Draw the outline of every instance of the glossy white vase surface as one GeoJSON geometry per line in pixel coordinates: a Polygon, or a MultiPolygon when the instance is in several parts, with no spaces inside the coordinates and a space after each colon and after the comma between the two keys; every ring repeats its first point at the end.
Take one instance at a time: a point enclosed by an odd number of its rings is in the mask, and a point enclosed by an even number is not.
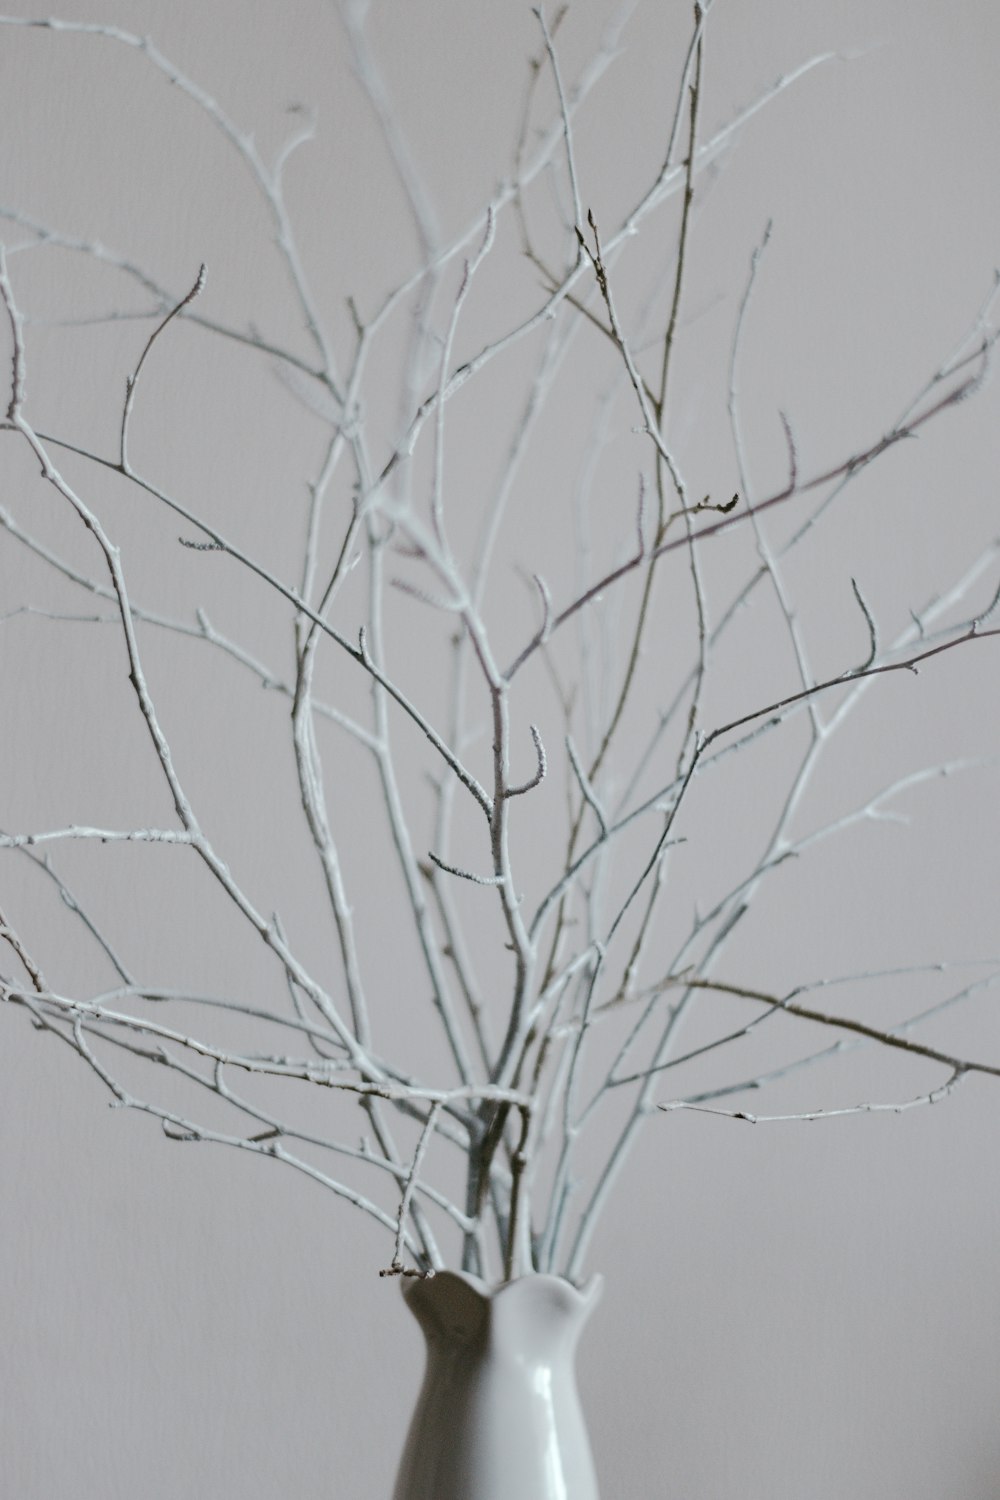
{"type": "Polygon", "coordinates": [[[575,1382],[574,1354],[582,1328],[600,1293],[600,1279],[595,1277],[582,1290],[555,1276],[535,1274],[493,1288],[466,1273],[439,1272],[435,1277],[404,1283],[404,1297],[424,1333],[428,1353],[423,1383],[405,1445],[393,1500],[599,1500],[589,1443],[575,1382]]]}

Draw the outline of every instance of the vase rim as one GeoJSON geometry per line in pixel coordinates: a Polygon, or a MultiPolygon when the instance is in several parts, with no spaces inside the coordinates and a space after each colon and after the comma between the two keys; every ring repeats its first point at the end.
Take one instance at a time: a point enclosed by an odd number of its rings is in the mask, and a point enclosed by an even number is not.
{"type": "Polygon", "coordinates": [[[575,1296],[583,1306],[599,1300],[603,1287],[603,1277],[598,1273],[592,1273],[583,1284],[577,1284],[558,1274],[542,1272],[532,1272],[498,1283],[492,1283],[470,1272],[447,1268],[434,1271],[432,1276],[424,1277],[404,1284],[404,1295],[409,1294],[417,1285],[425,1285],[429,1281],[445,1282],[452,1281],[466,1286],[486,1301],[494,1301],[511,1293],[516,1287],[528,1284],[536,1286],[553,1285],[575,1296]]]}

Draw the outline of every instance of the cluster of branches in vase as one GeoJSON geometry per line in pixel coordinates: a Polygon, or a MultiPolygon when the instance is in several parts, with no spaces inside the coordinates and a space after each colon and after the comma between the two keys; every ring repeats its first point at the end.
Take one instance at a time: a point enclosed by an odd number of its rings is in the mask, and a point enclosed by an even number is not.
{"type": "MultiPolygon", "coordinates": [[[[342,5],[342,37],[397,174],[418,252],[412,274],[368,308],[351,299],[351,339],[341,348],[312,284],[285,192],[286,167],[315,134],[306,116],[274,159],[150,41],[109,26],[0,17],[0,25],[44,28],[55,48],[94,38],[175,86],[226,144],[234,167],[264,207],[308,352],[213,316],[211,272],[170,288],[129,257],[6,204],[0,279],[10,371],[3,449],[26,445],[69,530],[85,528],[92,564],[84,568],[31,529],[31,498],[0,508],[6,546],[25,549],[86,604],[60,612],[60,628],[93,632],[93,649],[125,660],[152,778],[167,787],[174,816],[160,827],[42,826],[1,832],[5,860],[31,863],[28,901],[0,913],[5,964],[0,995],[74,1050],[122,1108],[154,1117],[172,1141],[218,1143],[290,1164],[374,1219],[386,1232],[385,1272],[419,1276],[451,1263],[496,1280],[536,1268],[579,1279],[596,1223],[639,1131],[677,1110],[705,1110],[745,1121],[924,1106],[996,1066],[922,1042],[918,1024],[993,984],[994,965],[935,965],[946,991],[893,1026],[870,1024],[850,1001],[878,976],[820,974],[779,993],[726,966],[733,942],[786,862],[894,812],[903,793],[966,765],[958,761],[905,770],[860,805],[803,830],[808,788],[843,727],[886,679],[998,634],[1000,544],[977,556],[890,640],[882,640],[877,607],[846,574],[863,646],[829,676],[816,675],[786,579],[792,557],[861,474],[978,390],[993,346],[989,296],[965,337],[881,431],[820,472],[806,466],[792,421],[782,414],[786,478],[759,494],[745,451],[739,377],[754,286],[766,269],[767,232],[751,255],[723,379],[739,483],[735,494],[702,495],[674,427],[687,282],[702,185],[763,108],[827,58],[813,59],[714,132],[702,126],[703,75],[710,62],[710,3],[696,6],[669,130],[637,201],[612,224],[588,204],[576,126],[618,53],[625,19],[577,78],[562,78],[558,18],[541,11],[509,177],[460,235],[442,238],[364,28],[363,6],[342,5]],[[293,581],[134,461],[129,436],[157,413],[144,404],[145,377],[182,325],[238,350],[324,426],[322,461],[308,479],[299,572],[293,581]],[[254,711],[284,721],[308,843],[302,870],[322,888],[338,960],[336,984],[313,971],[269,893],[246,887],[178,770],[144,647],[152,637],[193,640],[226,673],[245,673],[267,686],[254,711]],[[52,248],[114,273],[147,299],[112,452],[94,450],[35,421],[31,317],[18,289],[21,264],[52,248]],[[268,1001],[174,986],[132,960],[132,932],[113,932],[59,858],[68,842],[93,848],[93,876],[119,843],[169,846],[163,856],[197,865],[262,955],[268,1001]],[[419,1074],[394,1050],[397,997],[373,992],[339,825],[353,790],[332,773],[347,739],[371,761],[365,817],[391,855],[380,930],[411,945],[426,1029],[441,1042],[435,1074],[419,1074]],[[567,536],[576,585],[532,572],[532,535],[518,536],[519,578],[506,559],[518,495],[548,483],[532,466],[582,345],[593,356],[595,421],[580,446],[567,536]],[[128,484],[139,502],[171,511],[206,600],[193,617],[169,616],[134,599],[115,537],[88,488],[90,474],[128,484]],[[789,771],[753,857],[715,852],[724,873],[708,904],[693,911],[679,869],[720,780],[775,745],[789,771]],[[767,1115],[744,1108],[746,1096],[864,1045],[897,1051],[937,1066],[937,1083],[909,1097],[767,1115]],[[456,545],[450,458],[469,426],[492,420],[490,374],[513,359],[518,375],[502,472],[481,484],[478,537],[456,545]],[[720,652],[764,605],[779,621],[787,687],[719,713],[720,652]],[[288,676],[212,621],[213,570],[227,560],[253,595],[279,601],[295,668],[288,676]],[[534,304],[468,353],[465,329],[505,236],[533,268],[534,304]],[[67,907],[107,976],[83,992],[45,944],[44,890],[67,907]],[[593,522],[595,474],[612,437],[627,432],[637,457],[612,494],[617,529],[593,522]],[[398,348],[395,424],[388,442],[366,422],[372,366],[386,345],[398,348]],[[425,632],[447,707],[394,667],[394,635],[425,632]],[[368,687],[363,715],[329,698],[316,684],[331,654],[368,687]],[[671,248],[637,298],[631,258],[644,233],[669,227],[671,248]],[[652,651],[663,590],[682,600],[685,633],[652,651]],[[323,1100],[329,1131],[296,1117],[287,1082],[323,1100]],[[717,1083],[687,1093],[672,1082],[695,1059],[717,1065],[717,1083]],[[773,1066],[746,1070],[743,1042],[780,1033],[773,1066]],[[740,564],[710,581],[714,553],[740,564]],[[246,1023],[247,1044],[232,1042],[232,1022],[246,1023]]],[[[51,621],[58,611],[7,600],[3,620],[51,621]]]]}

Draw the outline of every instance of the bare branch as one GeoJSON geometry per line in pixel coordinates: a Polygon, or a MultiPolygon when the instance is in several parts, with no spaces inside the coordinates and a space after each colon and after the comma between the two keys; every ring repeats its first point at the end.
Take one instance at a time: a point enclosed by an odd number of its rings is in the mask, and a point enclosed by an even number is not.
{"type": "Polygon", "coordinates": [[[479,885],[490,886],[498,886],[504,883],[504,876],[483,876],[459,868],[447,863],[430,850],[429,857],[434,864],[444,872],[479,885]]]}
{"type": "Polygon", "coordinates": [[[851,586],[855,597],[865,619],[869,634],[870,649],[866,657],[851,675],[866,672],[876,661],[878,654],[878,637],[875,621],[855,579],[851,578],[851,586]]]}
{"type": "MultiPolygon", "coordinates": [[[[145,362],[156,340],[174,318],[195,301],[202,291],[206,280],[206,267],[203,263],[191,288],[154,329],[147,340],[134,371],[126,380],[126,393],[121,422],[119,464],[124,473],[130,472],[127,454],[127,437],[129,421],[134,403],[136,387],[145,362]]],[[[198,546],[196,542],[187,545],[198,546]]]]}
{"type": "Polygon", "coordinates": [[[902,1102],[890,1103],[864,1103],[852,1106],[775,1115],[758,1115],[745,1111],[729,1111],[714,1107],[678,1100],[656,1106],[662,1111],[668,1113],[678,1110],[690,1110],[754,1124],[765,1123],[811,1121],[880,1112],[900,1114],[915,1108],[936,1103],[951,1094],[969,1074],[956,1069],[945,1083],[926,1093],[902,1102]]]}
{"type": "Polygon", "coordinates": [[[701,989],[759,1002],[769,1007],[812,1022],[848,1032],[878,1043],[885,1047],[899,1050],[946,1065],[955,1074],[974,1072],[1000,1077],[1000,1067],[973,1060],[959,1059],[944,1051],[915,1041],[892,1030],[885,1030],[854,1019],[804,1006],[791,996],[781,997],[724,982],[687,976],[682,982],[687,989],[701,989]]]}
{"type": "MultiPolygon", "coordinates": [[[[740,390],[744,348],[766,291],[760,242],[740,296],[728,359],[728,426],[690,286],[701,260],[697,210],[743,127],[822,58],[791,72],[710,135],[712,2],[697,1],[680,42],[656,140],[630,143],[628,201],[592,146],[604,136],[596,85],[616,55],[633,0],[619,7],[590,61],[571,76],[569,34],[543,8],[510,166],[446,232],[422,180],[414,136],[389,92],[391,33],[369,28],[370,0],[336,0],[343,67],[352,69],[385,151],[372,191],[404,211],[376,252],[350,247],[363,279],[315,297],[306,267],[325,266],[354,221],[333,172],[327,237],[292,216],[292,153],[321,136],[300,104],[267,148],[148,40],[115,26],[0,16],[0,26],[94,41],[98,67],[114,49],[175,90],[222,152],[264,237],[251,317],[279,330],[269,338],[196,308],[205,272],[183,297],[134,256],[1,206],[16,243],[0,261],[10,374],[4,433],[15,464],[43,476],[30,523],[20,518],[19,472],[0,520],[27,581],[2,602],[3,646],[89,626],[97,673],[129,674],[124,704],[143,736],[133,800],[44,800],[0,834],[36,906],[0,922],[0,942],[18,979],[0,975],[0,997],[71,1048],[119,1107],[152,1117],[171,1141],[221,1144],[286,1163],[363,1212],[389,1236],[383,1275],[426,1275],[456,1261],[488,1282],[540,1269],[578,1280],[595,1226],[650,1115],[690,1108],[752,1123],[915,1108],[945,1098],[971,1073],[1000,1074],[941,1030],[925,1045],[915,1027],[1000,980],[1000,963],[942,999],[944,963],[822,979],[728,983],[765,941],[786,876],[831,840],[921,810],[911,791],[994,761],[964,747],[896,760],[873,791],[833,759],[875,680],[1000,634],[999,548],[951,508],[947,523],[975,561],[883,642],[875,621],[888,609],[866,557],[824,553],[834,591],[850,582],[868,636],[865,660],[833,674],[812,667],[818,614],[800,606],[806,540],[856,477],[982,389],[990,368],[999,277],[961,342],[868,439],[846,441],[809,470],[784,410],[772,434],[779,487],[759,485],[740,390]],[[269,422],[268,489],[260,508],[225,520],[221,493],[202,501],[143,478],[129,454],[138,381],[162,332],[180,318],[198,327],[197,352],[228,361],[210,388],[234,404],[225,422],[201,424],[191,470],[243,481],[234,422],[269,422]],[[167,857],[100,846],[175,845],[221,907],[220,941],[242,943],[230,988],[171,968],[104,896],[102,860],[144,868],[167,857]],[[29,412],[62,410],[44,342],[144,319],[122,405],[110,396],[117,453],[29,412]],[[846,1082],[829,1106],[787,1115],[747,1112],[740,1097],[864,1046],[890,1048],[946,1071],[946,1081],[893,1105],[846,1082]],[[165,509],[176,576],[214,592],[171,613],[134,604],[128,585],[148,562],[145,604],[175,581],[141,554],[146,499],[165,509]],[[424,999],[419,1063],[403,1055],[386,971],[408,965],[408,993],[424,999]],[[96,300],[56,309],[16,297],[72,258],[96,300]],[[896,1026],[865,1007],[868,984],[892,974],[914,999],[896,1026]],[[188,689],[225,710],[225,737],[188,713],[174,756],[169,720],[188,689]],[[205,676],[147,677],[143,657],[192,650],[205,676]],[[249,691],[223,701],[232,660],[267,691],[259,727],[249,691]],[[657,1103],[665,1075],[698,1060],[698,1089],[657,1103]],[[55,965],[44,936],[63,923],[85,955],[55,965]],[[286,817],[286,770],[268,757],[282,723],[297,803],[286,817]],[[826,1030],[789,1056],[785,1016],[826,1030]],[[43,851],[73,844],[72,888],[43,851]],[[196,808],[193,785],[220,788],[221,805],[196,808]],[[230,863],[213,831],[242,830],[230,863]],[[826,1009],[814,992],[840,982],[842,1003],[826,1009]],[[296,947],[303,922],[319,970],[296,947]],[[257,386],[228,379],[240,359],[257,386]],[[522,767],[528,726],[536,764],[522,767]],[[317,889],[327,928],[314,932],[317,889]],[[329,741],[321,717],[349,736],[329,741]]],[[[155,910],[163,953],[173,941],[170,910],[155,910]]],[[[866,534],[845,526],[839,539],[860,549],[866,534]]],[[[103,730],[105,699],[83,707],[103,730]]]]}
{"type": "Polygon", "coordinates": [[[547,761],[546,754],[539,730],[536,725],[530,724],[529,728],[536,752],[537,760],[537,770],[530,780],[516,787],[507,787],[505,794],[507,798],[518,796],[530,791],[539,785],[546,775],[547,769],[547,761]]]}

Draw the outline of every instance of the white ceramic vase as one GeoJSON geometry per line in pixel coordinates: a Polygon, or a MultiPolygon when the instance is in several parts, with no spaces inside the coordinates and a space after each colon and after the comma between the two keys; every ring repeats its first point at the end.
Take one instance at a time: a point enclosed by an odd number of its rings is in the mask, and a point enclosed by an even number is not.
{"type": "Polygon", "coordinates": [[[432,1278],[404,1282],[404,1295],[426,1338],[427,1360],[424,1379],[404,1449],[393,1500],[598,1500],[596,1477],[576,1387],[573,1360],[579,1334],[600,1293],[600,1278],[593,1278],[581,1291],[559,1277],[535,1274],[492,1288],[470,1275],[442,1271],[432,1278]]]}

